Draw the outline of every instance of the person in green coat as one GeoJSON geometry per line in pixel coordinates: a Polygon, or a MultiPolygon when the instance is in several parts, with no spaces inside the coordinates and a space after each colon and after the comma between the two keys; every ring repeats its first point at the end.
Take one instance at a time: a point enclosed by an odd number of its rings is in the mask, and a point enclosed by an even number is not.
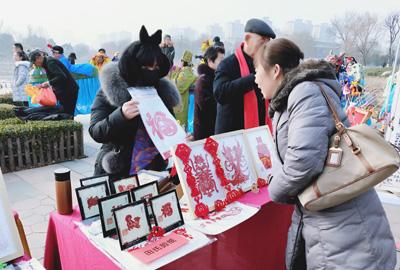
{"type": "Polygon", "coordinates": [[[192,53],[189,51],[185,51],[183,56],[181,60],[182,62],[182,68],[180,68],[172,78],[176,85],[177,89],[178,89],[182,99],[182,105],[174,107],[175,118],[179,121],[180,125],[186,128],[188,124],[188,119],[189,97],[189,90],[196,80],[196,75],[194,74],[192,60],[192,53]]]}

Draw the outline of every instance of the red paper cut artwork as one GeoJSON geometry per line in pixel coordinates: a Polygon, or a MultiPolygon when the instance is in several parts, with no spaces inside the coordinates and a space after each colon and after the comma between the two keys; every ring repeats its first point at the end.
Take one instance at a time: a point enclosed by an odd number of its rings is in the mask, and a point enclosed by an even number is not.
{"type": "Polygon", "coordinates": [[[218,192],[218,190],[214,179],[211,171],[207,156],[198,155],[194,155],[194,161],[191,159],[189,160],[194,171],[197,184],[198,187],[201,193],[201,194],[206,196],[211,197],[214,192],[218,192]]]}
{"type": "Polygon", "coordinates": [[[87,204],[90,211],[91,207],[93,207],[97,205],[98,204],[98,200],[99,200],[98,196],[92,197],[92,196],[87,199],[87,204]]]}
{"type": "Polygon", "coordinates": [[[261,160],[265,168],[266,169],[270,169],[272,166],[271,160],[271,156],[267,146],[263,141],[262,143],[262,138],[260,137],[258,137],[256,138],[257,142],[257,150],[259,159],[261,160]]]}
{"type": "Polygon", "coordinates": [[[133,221],[131,215],[127,215],[125,218],[126,223],[129,231],[130,230],[131,230],[135,228],[140,228],[140,217],[135,217],[133,221]]]}
{"type": "Polygon", "coordinates": [[[122,192],[133,189],[134,187],[135,189],[135,185],[131,184],[126,186],[124,185],[118,185],[118,188],[119,192],[122,192]]]}
{"type": "Polygon", "coordinates": [[[238,185],[248,180],[249,178],[249,174],[245,172],[248,171],[248,166],[244,157],[242,146],[236,140],[236,145],[232,146],[223,146],[222,153],[225,158],[225,163],[224,161],[225,168],[229,173],[233,172],[232,183],[234,185],[238,185]]]}
{"type": "Polygon", "coordinates": [[[166,217],[171,216],[173,214],[173,210],[170,202],[169,202],[165,204],[164,204],[161,209],[162,213],[163,216],[166,217]]]}
{"type": "Polygon", "coordinates": [[[150,113],[145,114],[147,118],[146,120],[147,124],[152,128],[152,134],[157,136],[162,140],[164,140],[164,136],[172,136],[176,134],[178,130],[177,124],[172,120],[167,117],[164,112],[156,112],[153,118],[150,113]]]}
{"type": "Polygon", "coordinates": [[[193,236],[187,233],[186,228],[182,227],[180,228],[179,228],[173,231],[175,233],[184,237],[188,239],[193,239],[193,236]]]}

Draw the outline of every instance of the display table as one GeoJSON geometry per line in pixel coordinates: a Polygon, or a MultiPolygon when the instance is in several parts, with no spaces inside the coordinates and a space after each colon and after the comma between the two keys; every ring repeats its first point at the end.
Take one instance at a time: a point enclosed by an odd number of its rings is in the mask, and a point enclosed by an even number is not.
{"type": "MultiPolygon", "coordinates": [[[[288,228],[291,222],[292,206],[280,205],[270,202],[262,207],[260,211],[250,219],[231,229],[216,236],[218,240],[213,243],[169,264],[161,269],[231,269],[272,269],[276,270],[285,269],[284,260],[288,228]]],[[[119,269],[112,260],[99,250],[87,239],[74,222],[80,220],[80,215],[78,211],[69,216],[62,216],[55,212],[50,214],[45,251],[44,265],[47,270],[58,269],[78,269],[82,270],[87,269],[119,269]]]]}

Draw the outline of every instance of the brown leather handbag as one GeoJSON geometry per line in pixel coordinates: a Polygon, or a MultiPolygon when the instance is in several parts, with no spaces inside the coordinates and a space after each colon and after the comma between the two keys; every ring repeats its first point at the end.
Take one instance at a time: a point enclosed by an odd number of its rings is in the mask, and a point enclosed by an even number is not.
{"type": "Polygon", "coordinates": [[[360,195],[384,180],[398,170],[400,163],[400,157],[395,148],[384,139],[380,132],[366,125],[359,125],[348,128],[344,126],[339,117],[332,102],[320,83],[317,83],[321,92],[324,97],[333,116],[336,125],[337,133],[332,136],[330,140],[330,147],[324,169],[317,179],[298,196],[300,202],[304,208],[310,211],[317,211],[339,205],[360,195]]]}

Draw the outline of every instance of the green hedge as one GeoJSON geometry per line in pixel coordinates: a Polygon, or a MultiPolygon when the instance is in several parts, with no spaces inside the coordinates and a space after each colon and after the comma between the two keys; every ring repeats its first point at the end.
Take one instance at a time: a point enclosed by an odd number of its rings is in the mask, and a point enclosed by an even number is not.
{"type": "Polygon", "coordinates": [[[0,140],[2,140],[11,137],[26,137],[39,136],[43,138],[52,140],[58,138],[61,132],[70,131],[70,132],[82,130],[82,124],[78,122],[72,120],[52,121],[23,121],[17,118],[10,118],[12,119],[0,120],[0,140]]]}
{"type": "Polygon", "coordinates": [[[11,118],[15,117],[14,110],[13,112],[14,106],[15,105],[8,104],[2,103],[4,104],[0,104],[0,120],[5,119],[11,118]]]}
{"type": "Polygon", "coordinates": [[[12,94],[2,94],[4,95],[0,95],[0,103],[13,104],[12,94]]]}
{"type": "Polygon", "coordinates": [[[390,68],[373,67],[375,68],[366,68],[365,71],[365,75],[368,76],[381,76],[384,72],[389,71],[390,71],[393,69],[389,67],[390,68]]]}

